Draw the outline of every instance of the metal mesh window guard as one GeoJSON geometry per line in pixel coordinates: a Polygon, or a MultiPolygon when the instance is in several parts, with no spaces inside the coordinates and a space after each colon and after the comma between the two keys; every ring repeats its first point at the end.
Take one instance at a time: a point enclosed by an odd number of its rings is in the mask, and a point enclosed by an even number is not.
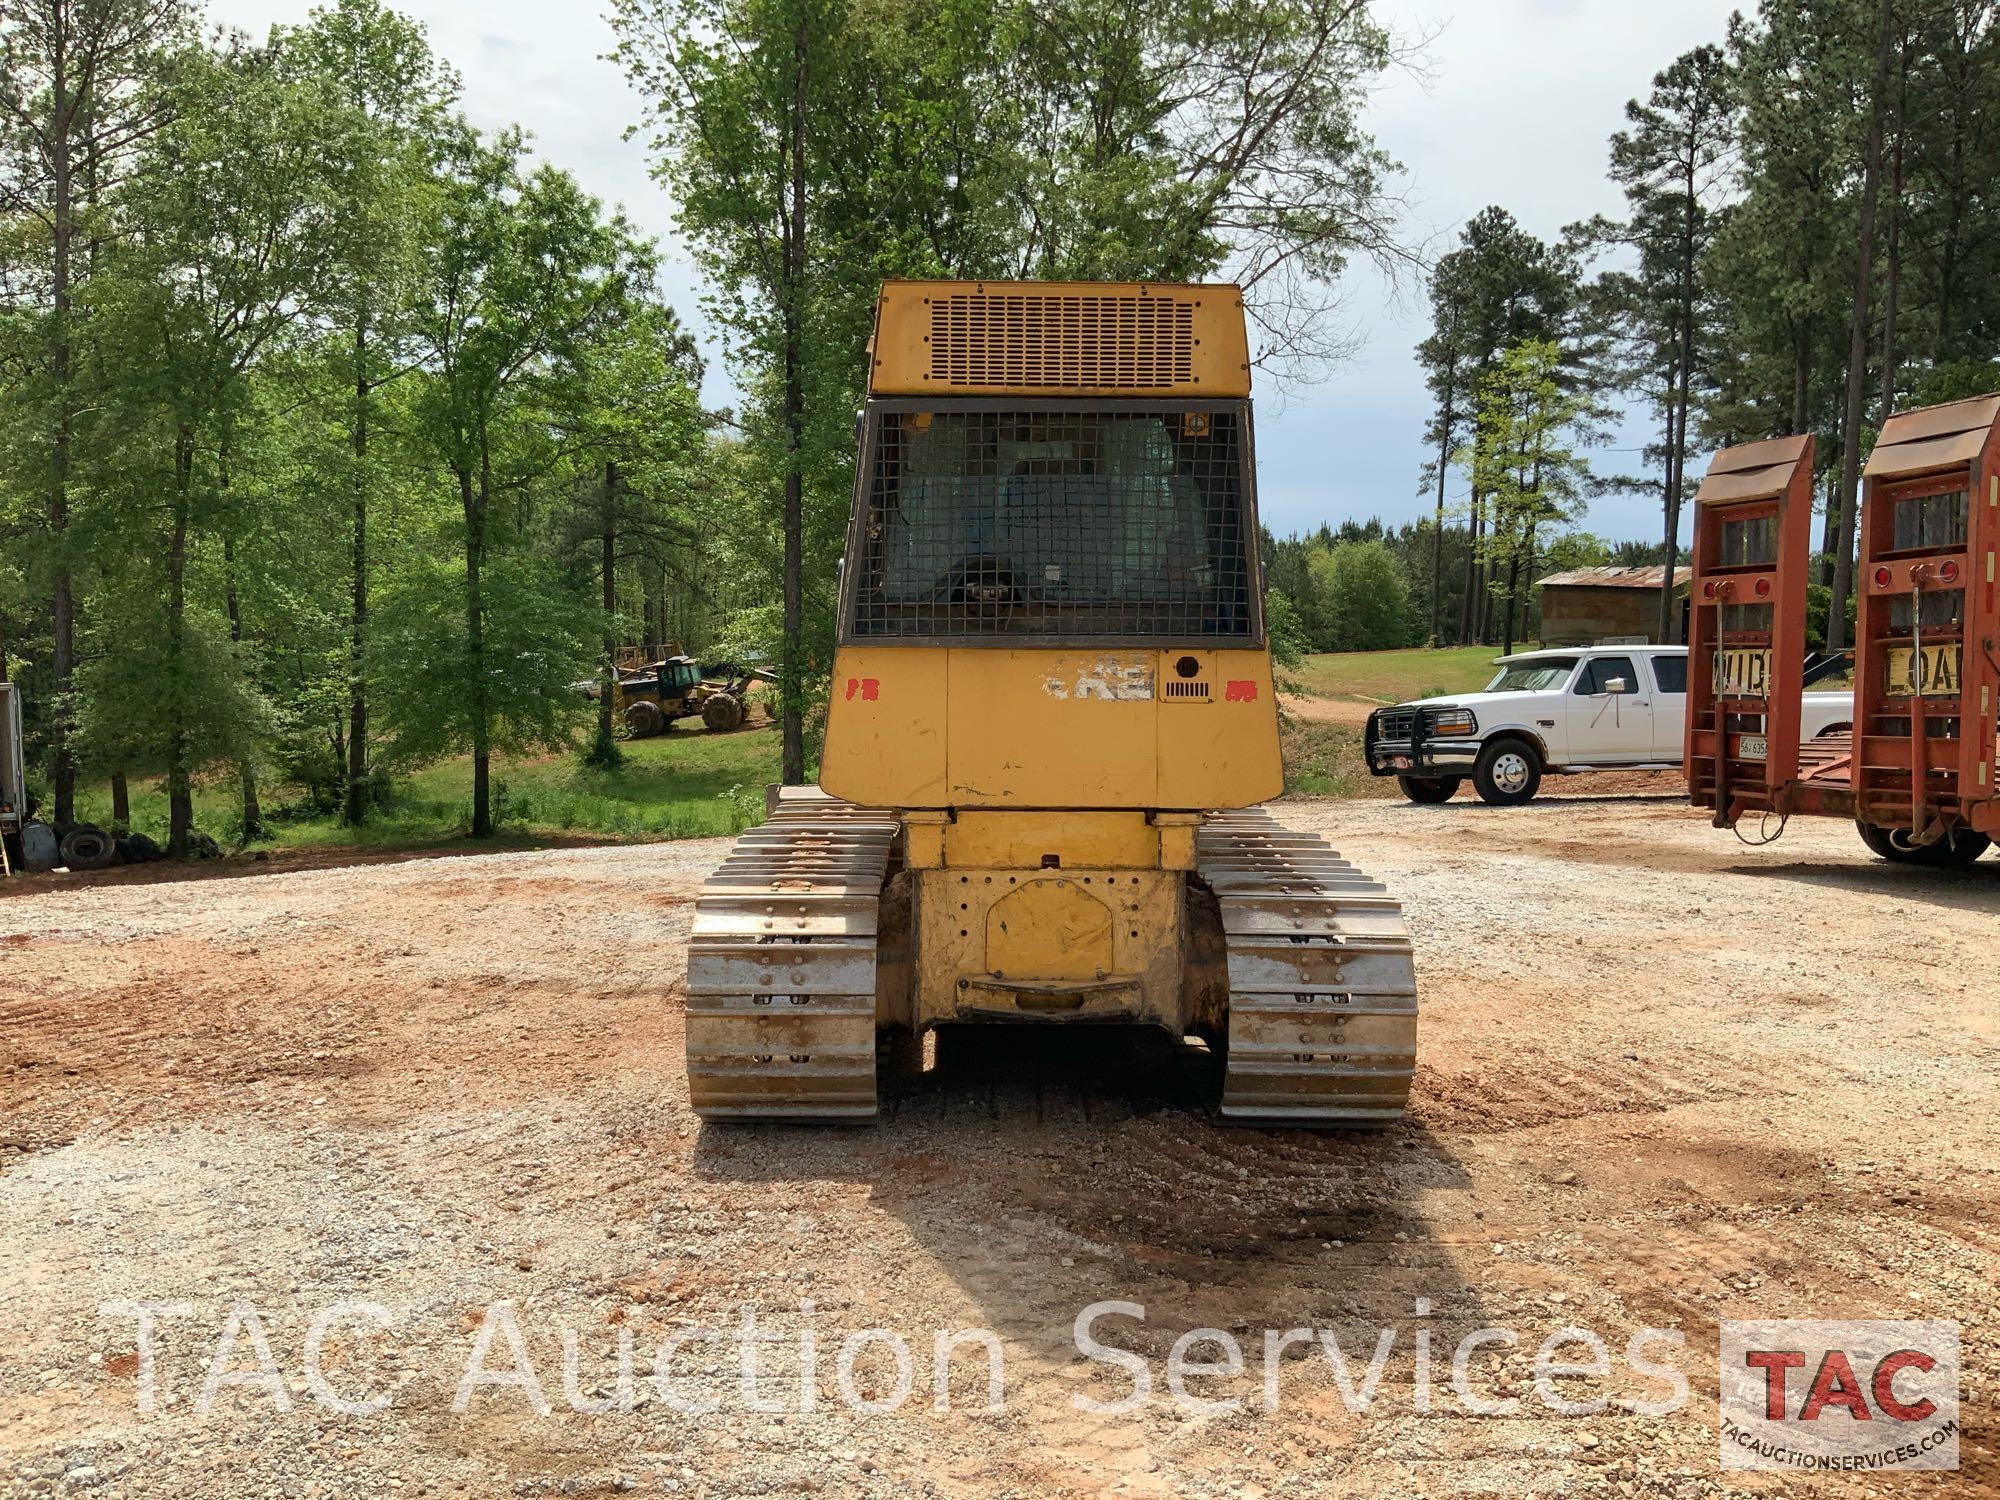
{"type": "Polygon", "coordinates": [[[873,458],[857,540],[848,632],[856,639],[999,637],[1249,639],[1254,632],[1245,512],[1243,423],[1240,411],[1127,408],[1114,411],[1069,409],[871,411],[873,458]]]}

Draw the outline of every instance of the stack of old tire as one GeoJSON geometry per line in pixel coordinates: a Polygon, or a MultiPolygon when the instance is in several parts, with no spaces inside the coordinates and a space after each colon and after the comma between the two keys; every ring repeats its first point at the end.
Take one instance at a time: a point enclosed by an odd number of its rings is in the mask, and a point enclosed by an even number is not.
{"type": "Polygon", "coordinates": [[[144,863],[166,858],[166,852],[155,840],[143,834],[116,836],[94,823],[78,822],[52,825],[35,819],[25,823],[9,852],[17,868],[31,872],[43,872],[64,866],[74,872],[90,872],[105,869],[115,864],[144,863]]]}

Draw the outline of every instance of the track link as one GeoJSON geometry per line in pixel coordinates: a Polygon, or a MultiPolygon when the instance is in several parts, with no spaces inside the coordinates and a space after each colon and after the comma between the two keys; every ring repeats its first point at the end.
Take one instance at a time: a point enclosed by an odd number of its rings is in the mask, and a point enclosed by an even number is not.
{"type": "Polygon", "coordinates": [[[1400,906],[1383,887],[1342,859],[1316,836],[1286,830],[1261,808],[1214,815],[1204,821],[1197,838],[1197,869],[1218,899],[1226,944],[1230,995],[1222,1115],[1238,1120],[1301,1125],[1378,1125],[1393,1122],[1404,1113],[1414,1071],[1417,1004],[1413,955],[1400,906]]]}
{"type": "Polygon", "coordinates": [[[703,1118],[807,1121],[871,1118],[876,1112],[876,973],[879,901],[898,826],[893,815],[840,802],[815,791],[787,788],[766,824],[743,833],[705,884],[697,903],[688,956],[686,1047],[691,1103],[703,1118]]]}

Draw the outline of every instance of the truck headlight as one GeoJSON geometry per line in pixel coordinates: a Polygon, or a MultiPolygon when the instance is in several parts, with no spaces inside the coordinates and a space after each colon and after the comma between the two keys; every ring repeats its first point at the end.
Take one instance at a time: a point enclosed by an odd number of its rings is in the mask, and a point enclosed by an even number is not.
{"type": "Polygon", "coordinates": [[[1472,711],[1461,708],[1446,708],[1433,711],[1430,717],[1432,731],[1439,734],[1468,735],[1476,733],[1477,729],[1476,719],[1472,711]]]}

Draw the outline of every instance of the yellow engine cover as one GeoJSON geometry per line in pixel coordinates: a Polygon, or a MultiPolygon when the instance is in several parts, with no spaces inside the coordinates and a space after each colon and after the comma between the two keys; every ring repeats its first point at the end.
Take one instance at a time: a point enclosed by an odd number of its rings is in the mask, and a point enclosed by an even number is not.
{"type": "Polygon", "coordinates": [[[865,805],[901,808],[1216,809],[1251,806],[1281,794],[1282,772],[1270,661],[1265,649],[1036,649],[871,645],[842,647],[837,653],[820,783],[830,795],[865,805]]]}

